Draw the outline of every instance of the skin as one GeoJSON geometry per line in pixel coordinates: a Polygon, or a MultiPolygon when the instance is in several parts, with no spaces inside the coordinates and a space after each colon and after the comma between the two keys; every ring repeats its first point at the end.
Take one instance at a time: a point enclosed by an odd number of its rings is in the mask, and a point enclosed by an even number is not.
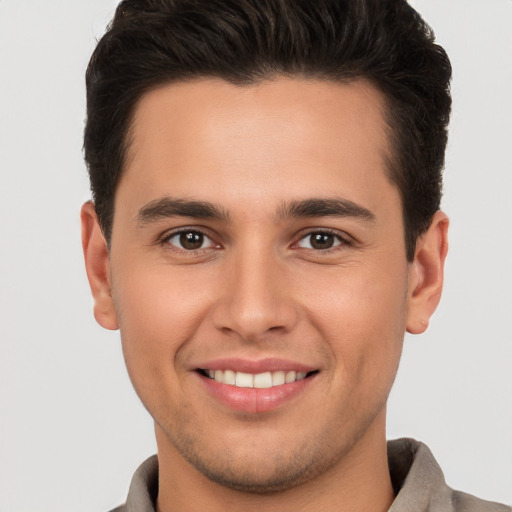
{"type": "Polygon", "coordinates": [[[249,87],[238,87],[219,80],[200,80],[163,86],[143,96],[135,113],[129,159],[117,190],[110,255],[90,202],[82,208],[83,243],[87,270],[95,301],[95,319],[107,329],[120,329],[126,364],[135,389],[155,421],[160,469],[159,510],[215,511],[388,510],[393,497],[386,456],[385,425],[386,401],[398,367],[405,331],[424,332],[441,295],[448,218],[438,211],[429,230],[418,241],[414,262],[407,263],[399,192],[387,177],[385,162],[389,152],[381,93],[367,83],[336,84],[318,81],[280,78],[249,87]],[[299,393],[268,413],[246,412],[227,407],[212,396],[196,370],[203,361],[236,357],[254,361],[274,357],[309,365],[317,370],[299,393]],[[213,203],[224,215],[215,219],[178,215],[140,215],[158,200],[169,198],[213,203]],[[290,203],[310,199],[343,200],[371,214],[285,215],[290,203]],[[200,249],[184,249],[175,230],[205,234],[200,249]],[[311,234],[324,234],[328,249],[313,247],[311,234]]]}

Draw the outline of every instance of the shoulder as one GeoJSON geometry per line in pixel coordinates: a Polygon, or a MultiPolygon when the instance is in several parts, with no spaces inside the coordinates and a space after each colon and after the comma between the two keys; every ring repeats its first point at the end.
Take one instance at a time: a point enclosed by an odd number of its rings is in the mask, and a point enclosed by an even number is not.
{"type": "Polygon", "coordinates": [[[126,512],[130,511],[143,512],[155,512],[156,508],[156,500],[158,492],[158,457],[154,455],[142,463],[135,472],[131,481],[125,505],[120,505],[109,512],[126,512]]]}
{"type": "Polygon", "coordinates": [[[395,501],[388,512],[512,512],[512,508],[502,504],[482,500],[466,493],[454,490],[446,484],[443,473],[432,453],[426,445],[413,439],[400,439],[388,442],[388,459],[391,477],[396,496],[395,501]]]}
{"type": "Polygon", "coordinates": [[[452,491],[452,502],[454,511],[459,512],[512,512],[512,508],[503,504],[483,500],[469,494],[459,491],[452,491]]]}

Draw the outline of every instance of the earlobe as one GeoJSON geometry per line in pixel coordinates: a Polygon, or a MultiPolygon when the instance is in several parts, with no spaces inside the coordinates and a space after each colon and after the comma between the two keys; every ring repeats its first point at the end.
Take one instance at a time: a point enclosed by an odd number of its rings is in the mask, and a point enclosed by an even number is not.
{"type": "Polygon", "coordinates": [[[420,334],[427,329],[430,318],[439,304],[443,286],[445,260],[448,248],[448,230],[449,220],[443,212],[439,211],[434,215],[431,225],[427,231],[418,239],[414,259],[410,266],[409,274],[408,311],[406,328],[409,333],[420,334]]]}
{"type": "Polygon", "coordinates": [[[88,201],[82,207],[81,212],[82,244],[87,274],[94,301],[94,315],[97,322],[103,327],[107,329],[114,330],[118,328],[118,324],[117,317],[111,292],[110,273],[110,265],[107,244],[103,234],[92,202],[88,201]]]}

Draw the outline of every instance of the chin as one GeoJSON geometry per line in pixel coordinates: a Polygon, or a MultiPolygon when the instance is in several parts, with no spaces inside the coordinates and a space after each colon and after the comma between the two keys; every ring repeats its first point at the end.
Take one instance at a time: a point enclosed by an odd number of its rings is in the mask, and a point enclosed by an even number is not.
{"type": "Polygon", "coordinates": [[[196,457],[188,460],[192,465],[211,481],[228,488],[241,492],[256,494],[268,494],[285,491],[302,484],[313,478],[327,469],[326,465],[319,456],[306,461],[302,455],[293,457],[283,460],[282,456],[274,457],[258,457],[259,460],[249,464],[243,459],[229,459],[236,456],[226,454],[223,459],[214,461],[196,457]],[[233,465],[232,460],[238,460],[239,464],[233,465]]]}
{"type": "Polygon", "coordinates": [[[188,435],[178,437],[166,436],[173,446],[189,464],[211,481],[227,488],[241,492],[264,495],[288,490],[305,483],[324,473],[339,462],[345,454],[343,447],[351,443],[339,443],[339,431],[337,442],[329,442],[328,433],[323,433],[318,436],[296,437],[288,435],[280,439],[271,439],[255,435],[249,438],[227,441],[215,446],[211,438],[207,439],[188,435]]]}

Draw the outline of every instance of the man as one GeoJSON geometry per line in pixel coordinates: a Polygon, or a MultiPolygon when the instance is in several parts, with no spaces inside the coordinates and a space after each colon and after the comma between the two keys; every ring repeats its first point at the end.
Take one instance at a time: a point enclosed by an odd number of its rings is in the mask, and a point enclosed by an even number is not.
{"type": "Polygon", "coordinates": [[[441,179],[450,107],[450,63],[423,20],[402,0],[202,0],[129,0],[121,3],[109,30],[97,46],[87,72],[88,114],[84,145],[94,199],[82,209],[84,254],[98,322],[107,329],[120,329],[127,368],[138,395],[154,419],[159,456],[145,462],[134,477],[125,510],[212,510],[354,510],[391,511],[510,510],[450,489],[427,446],[408,439],[385,444],[386,401],[397,370],[405,331],[423,333],[441,297],[448,222],[440,207],[441,179]]]}

